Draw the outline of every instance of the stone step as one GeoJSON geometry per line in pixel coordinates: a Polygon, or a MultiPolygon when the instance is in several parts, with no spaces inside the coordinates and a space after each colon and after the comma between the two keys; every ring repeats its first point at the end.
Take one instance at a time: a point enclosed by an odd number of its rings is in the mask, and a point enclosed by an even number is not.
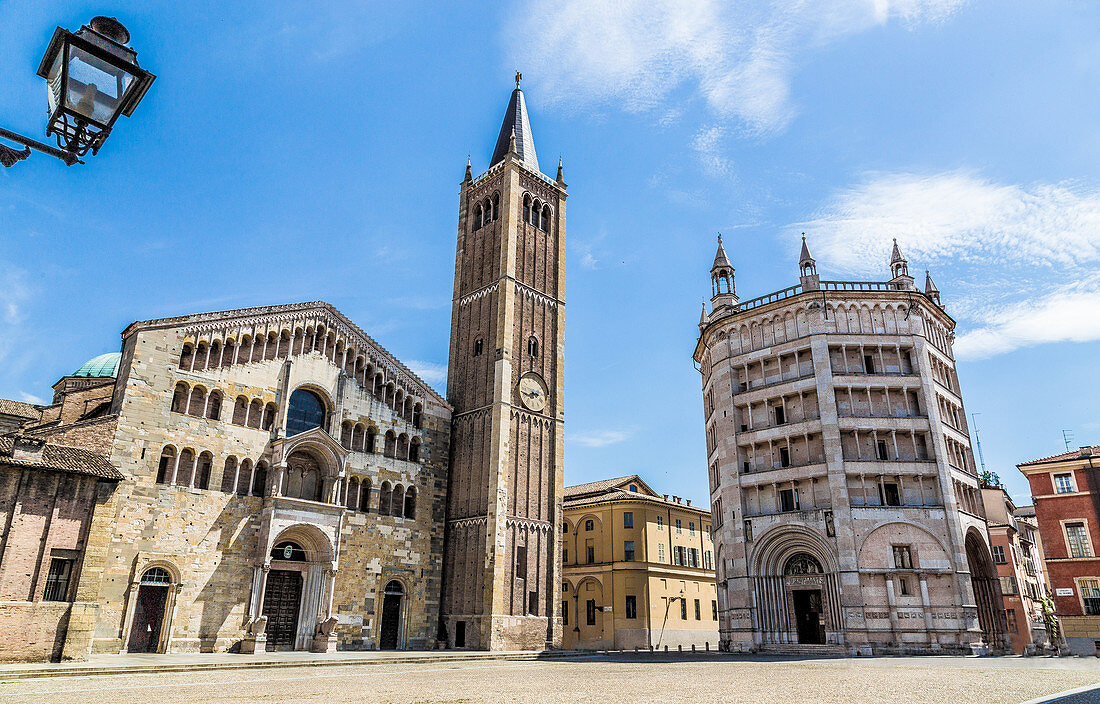
{"type": "Polygon", "coordinates": [[[758,651],[763,654],[788,655],[812,655],[824,657],[845,657],[849,654],[845,646],[834,644],[806,644],[789,643],[785,644],[764,644],[758,651]]]}

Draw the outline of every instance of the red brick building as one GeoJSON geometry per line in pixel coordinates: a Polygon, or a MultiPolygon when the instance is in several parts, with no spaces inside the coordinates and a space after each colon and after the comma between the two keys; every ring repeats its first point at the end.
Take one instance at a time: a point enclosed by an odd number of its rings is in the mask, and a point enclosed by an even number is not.
{"type": "Polygon", "coordinates": [[[1029,480],[1034,501],[1039,530],[1044,548],[1046,568],[1053,594],[1056,610],[1068,648],[1078,655],[1100,655],[1100,558],[1096,555],[1100,544],[1100,446],[1093,446],[1023,463],[1017,466],[1029,480]]]}

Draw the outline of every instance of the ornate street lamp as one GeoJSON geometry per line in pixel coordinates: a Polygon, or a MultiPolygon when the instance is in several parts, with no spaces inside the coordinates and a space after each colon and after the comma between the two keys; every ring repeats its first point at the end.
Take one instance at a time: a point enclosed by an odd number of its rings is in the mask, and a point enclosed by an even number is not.
{"type": "Polygon", "coordinates": [[[115,18],[96,17],[75,33],[57,27],[36,74],[46,79],[49,116],[46,133],[55,137],[58,149],[0,128],[0,136],[24,145],[26,149],[19,151],[0,145],[0,163],[7,167],[29,156],[32,148],[62,159],[69,165],[76,163],[89,151],[96,155],[120,114],[130,116],[155,79],[154,75],[138,66],[135,51],[127,46],[131,35],[115,18]]]}

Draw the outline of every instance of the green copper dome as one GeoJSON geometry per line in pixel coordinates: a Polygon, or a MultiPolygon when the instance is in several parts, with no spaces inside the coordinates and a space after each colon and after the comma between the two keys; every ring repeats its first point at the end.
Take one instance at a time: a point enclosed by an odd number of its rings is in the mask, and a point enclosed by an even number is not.
{"type": "Polygon", "coordinates": [[[116,377],[122,353],[116,352],[114,353],[108,353],[97,356],[86,362],[70,376],[79,377],[116,377]]]}

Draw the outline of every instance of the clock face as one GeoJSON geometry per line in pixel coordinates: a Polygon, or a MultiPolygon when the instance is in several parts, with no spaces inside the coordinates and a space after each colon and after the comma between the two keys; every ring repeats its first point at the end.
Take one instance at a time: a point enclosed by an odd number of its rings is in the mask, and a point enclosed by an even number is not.
{"type": "Polygon", "coordinates": [[[530,410],[537,412],[541,411],[546,407],[547,399],[546,391],[541,380],[536,376],[532,375],[528,375],[521,378],[517,387],[520,399],[524,406],[530,410]]]}

